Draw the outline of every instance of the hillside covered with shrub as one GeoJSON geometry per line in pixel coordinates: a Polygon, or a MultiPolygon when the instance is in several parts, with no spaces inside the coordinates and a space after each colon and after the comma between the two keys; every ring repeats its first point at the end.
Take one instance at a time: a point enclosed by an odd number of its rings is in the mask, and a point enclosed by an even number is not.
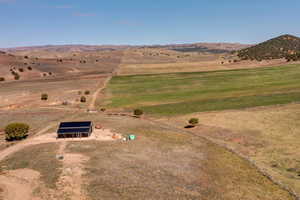
{"type": "Polygon", "coordinates": [[[300,38],[295,36],[289,35],[282,35],[254,46],[244,49],[238,51],[238,55],[241,59],[246,60],[263,60],[276,59],[285,58],[289,61],[290,60],[299,60],[300,58],[300,38]]]}

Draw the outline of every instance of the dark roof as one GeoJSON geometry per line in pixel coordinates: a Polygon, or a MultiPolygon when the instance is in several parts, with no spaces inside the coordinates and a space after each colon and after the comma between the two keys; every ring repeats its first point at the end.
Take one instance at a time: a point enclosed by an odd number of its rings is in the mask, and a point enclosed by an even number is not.
{"type": "Polygon", "coordinates": [[[65,129],[58,129],[57,133],[59,134],[74,133],[88,133],[90,132],[90,128],[69,128],[65,129]]]}
{"type": "Polygon", "coordinates": [[[68,128],[83,127],[89,127],[93,124],[92,123],[91,121],[84,121],[82,122],[61,122],[59,128],[68,128]]]}
{"type": "Polygon", "coordinates": [[[78,133],[90,133],[92,129],[92,122],[90,121],[84,121],[82,122],[61,122],[57,131],[58,134],[78,133]]]}

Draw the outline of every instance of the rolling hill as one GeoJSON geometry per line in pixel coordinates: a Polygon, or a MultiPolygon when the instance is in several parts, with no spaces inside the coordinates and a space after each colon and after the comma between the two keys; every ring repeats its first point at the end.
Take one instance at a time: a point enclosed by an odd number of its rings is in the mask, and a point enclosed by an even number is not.
{"type": "Polygon", "coordinates": [[[202,53],[212,53],[214,54],[227,53],[249,47],[250,45],[246,44],[232,43],[193,43],[189,44],[179,44],[157,45],[145,45],[141,46],[119,45],[56,45],[36,46],[26,47],[4,48],[0,48],[0,52],[2,50],[11,53],[15,55],[23,56],[27,55],[28,56],[33,56],[41,58],[49,58],[68,57],[74,53],[83,53],[96,52],[111,51],[131,49],[142,49],[147,48],[156,49],[173,50],[178,52],[189,53],[197,52],[202,53]]]}
{"type": "Polygon", "coordinates": [[[246,60],[258,60],[287,58],[287,60],[290,56],[294,61],[293,57],[298,57],[295,55],[299,54],[300,50],[300,38],[292,35],[282,35],[254,46],[244,49],[238,51],[238,55],[241,59],[246,60]]]}

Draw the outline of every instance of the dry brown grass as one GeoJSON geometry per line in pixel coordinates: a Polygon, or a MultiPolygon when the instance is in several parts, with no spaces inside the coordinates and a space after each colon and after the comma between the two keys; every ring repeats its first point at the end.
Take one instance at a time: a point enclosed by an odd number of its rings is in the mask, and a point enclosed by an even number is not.
{"type": "Polygon", "coordinates": [[[120,74],[123,75],[146,74],[152,74],[180,72],[191,72],[210,71],[227,70],[238,69],[259,68],[257,67],[273,66],[285,64],[287,63],[283,60],[277,60],[257,62],[258,61],[241,61],[237,63],[228,63],[227,60],[225,64],[221,64],[222,61],[225,61],[221,58],[217,58],[217,57],[211,60],[193,61],[195,62],[187,61],[180,62],[158,63],[149,64],[147,63],[130,64],[124,63],[122,64],[120,74]]]}
{"type": "Polygon", "coordinates": [[[132,199],[218,199],[269,200],[293,199],[288,193],[282,190],[268,179],[260,174],[257,170],[250,166],[248,162],[229,152],[224,149],[202,139],[183,133],[179,130],[170,128],[156,123],[127,117],[112,117],[97,115],[86,115],[82,114],[78,119],[88,119],[101,124],[105,127],[113,127],[116,131],[125,135],[131,133],[137,134],[137,140],[125,143],[119,142],[78,142],[70,143],[67,148],[70,153],[80,153],[90,158],[85,168],[86,187],[88,194],[91,199],[132,199]]]}
{"type": "Polygon", "coordinates": [[[284,106],[274,106],[263,108],[249,109],[237,111],[232,111],[214,112],[188,115],[167,121],[180,124],[180,126],[184,126],[189,118],[194,117],[198,117],[201,125],[198,128],[191,130],[198,134],[212,139],[219,143],[225,144],[255,161],[260,168],[266,169],[268,173],[298,193],[300,193],[300,168],[299,151],[300,145],[299,141],[300,127],[299,118],[300,120],[300,104],[292,104],[284,106]]]}
{"type": "Polygon", "coordinates": [[[61,163],[56,159],[56,155],[58,147],[58,144],[44,144],[40,145],[36,145],[29,147],[10,156],[8,158],[1,162],[1,166],[5,166],[5,170],[11,170],[22,169],[26,168],[35,170],[41,173],[41,180],[45,183],[47,187],[52,188],[56,188],[56,183],[60,175],[61,171],[61,163]]]}

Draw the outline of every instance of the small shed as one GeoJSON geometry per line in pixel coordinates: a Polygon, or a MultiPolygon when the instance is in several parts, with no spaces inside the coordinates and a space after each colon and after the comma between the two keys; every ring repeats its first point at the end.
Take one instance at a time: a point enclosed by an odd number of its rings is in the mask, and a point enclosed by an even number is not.
{"type": "Polygon", "coordinates": [[[93,130],[93,123],[90,121],[82,121],[80,122],[61,122],[57,131],[57,137],[60,138],[75,138],[88,137],[92,134],[93,130]]]}

